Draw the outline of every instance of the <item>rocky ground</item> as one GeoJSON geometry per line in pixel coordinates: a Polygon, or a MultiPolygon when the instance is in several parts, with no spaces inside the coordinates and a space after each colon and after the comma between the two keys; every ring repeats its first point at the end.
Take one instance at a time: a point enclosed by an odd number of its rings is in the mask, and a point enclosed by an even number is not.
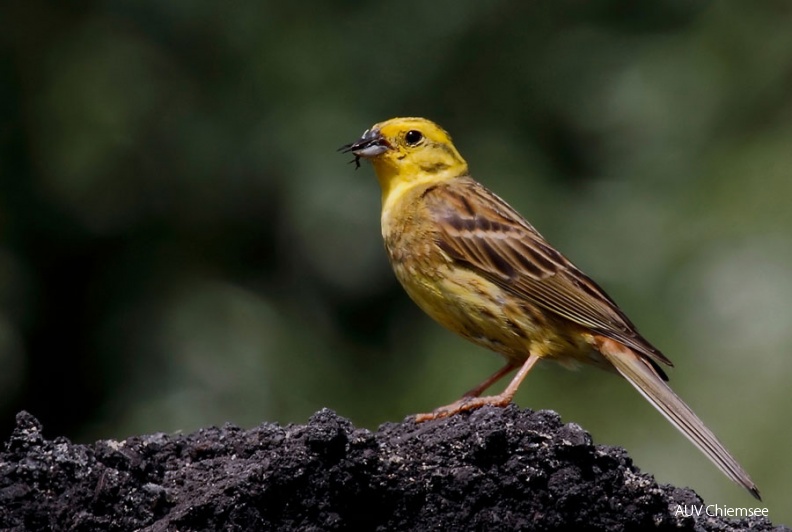
{"type": "Polygon", "coordinates": [[[590,435],[574,424],[562,424],[555,412],[522,410],[512,406],[504,409],[490,408],[418,425],[411,421],[384,425],[376,432],[355,428],[351,422],[326,409],[315,414],[306,425],[281,426],[267,423],[248,430],[229,425],[199,430],[192,434],[156,434],[78,446],[63,438],[45,439],[39,422],[28,413],[18,413],[16,429],[0,453],[0,530],[146,531],[251,530],[679,530],[713,531],[750,530],[790,530],[759,518],[731,521],[723,518],[674,516],[677,505],[697,505],[703,503],[693,491],[656,484],[652,477],[637,470],[623,449],[592,444],[590,435]]]}

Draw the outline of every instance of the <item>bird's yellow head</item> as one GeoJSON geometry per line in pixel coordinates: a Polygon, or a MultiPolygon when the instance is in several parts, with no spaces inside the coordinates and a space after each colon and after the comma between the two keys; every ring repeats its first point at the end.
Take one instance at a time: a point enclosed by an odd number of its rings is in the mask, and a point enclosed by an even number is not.
{"type": "Polygon", "coordinates": [[[381,186],[384,204],[395,195],[399,195],[412,186],[423,183],[441,181],[468,174],[467,164],[453,145],[450,135],[438,125],[424,118],[394,118],[374,125],[368,129],[359,140],[340,148],[345,153],[353,153],[357,164],[361,158],[367,159],[372,163],[381,186]]]}

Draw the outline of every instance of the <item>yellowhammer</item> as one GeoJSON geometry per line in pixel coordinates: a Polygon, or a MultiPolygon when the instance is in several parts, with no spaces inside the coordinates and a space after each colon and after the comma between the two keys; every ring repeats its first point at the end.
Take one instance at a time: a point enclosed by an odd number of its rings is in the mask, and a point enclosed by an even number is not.
{"type": "Polygon", "coordinates": [[[382,235],[395,274],[411,298],[436,321],[460,335],[505,357],[506,365],[453,404],[416,416],[417,422],[439,418],[486,405],[506,406],[533,365],[543,358],[569,365],[584,363],[621,374],[724,473],[759,499],[759,491],[751,478],[699,418],[666,384],[667,376],[659,365],[672,363],[639,334],[629,319],[599,286],[550,245],[518,212],[471,177],[466,163],[443,128],[424,118],[395,118],[372,126],[359,140],[341,149],[354,154],[356,165],[361,157],[371,161],[382,189],[382,235]],[[516,368],[520,369],[501,395],[479,397],[484,390],[516,368]]]}

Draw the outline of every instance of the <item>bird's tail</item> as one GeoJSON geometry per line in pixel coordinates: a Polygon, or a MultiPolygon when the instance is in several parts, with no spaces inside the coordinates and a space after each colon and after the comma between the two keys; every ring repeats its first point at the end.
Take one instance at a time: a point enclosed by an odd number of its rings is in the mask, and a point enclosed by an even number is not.
{"type": "Polygon", "coordinates": [[[761,500],[757,487],[746,472],[715,436],[694,413],[657,374],[648,361],[629,348],[609,338],[597,337],[598,346],[602,354],[614,367],[624,377],[667,419],[700,450],[728,477],[748,490],[756,499],[761,500]]]}

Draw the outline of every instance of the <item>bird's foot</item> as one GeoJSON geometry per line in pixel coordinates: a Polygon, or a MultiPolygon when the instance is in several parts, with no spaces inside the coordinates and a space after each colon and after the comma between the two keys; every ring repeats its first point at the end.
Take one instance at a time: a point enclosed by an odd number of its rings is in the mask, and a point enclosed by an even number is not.
{"type": "Polygon", "coordinates": [[[511,402],[513,396],[505,394],[483,397],[475,397],[465,396],[453,403],[436,409],[432,413],[419,414],[415,416],[415,421],[419,423],[436,419],[440,419],[452,416],[460,412],[477,409],[488,405],[504,407],[511,402]]]}

